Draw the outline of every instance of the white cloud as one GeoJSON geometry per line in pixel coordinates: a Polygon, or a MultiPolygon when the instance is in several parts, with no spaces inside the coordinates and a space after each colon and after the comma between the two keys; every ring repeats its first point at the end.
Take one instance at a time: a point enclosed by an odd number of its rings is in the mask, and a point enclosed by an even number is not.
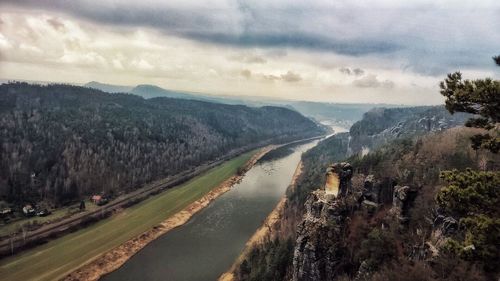
{"type": "Polygon", "coordinates": [[[123,70],[124,68],[124,67],[122,63],[119,59],[113,59],[112,62],[113,67],[119,70],[123,70]]]}
{"type": "Polygon", "coordinates": [[[7,38],[2,34],[0,32],[0,49],[9,49],[13,47],[12,43],[10,42],[8,38],[7,38]]]}
{"type": "MultiPolygon", "coordinates": [[[[411,103],[437,103],[442,101],[437,89],[438,77],[401,70],[401,65],[406,64],[406,59],[399,57],[372,55],[358,56],[342,55],[334,52],[312,51],[306,49],[268,46],[244,47],[227,44],[210,44],[161,32],[154,28],[98,24],[55,12],[40,13],[35,11],[1,10],[2,28],[0,36],[1,57],[0,78],[13,79],[25,79],[83,83],[93,80],[110,83],[127,85],[150,83],[172,89],[234,95],[265,95],[282,98],[347,102],[378,102],[411,103]],[[346,75],[337,70],[344,66],[348,67],[351,73],[359,75],[346,75]],[[377,87],[359,87],[370,82],[377,87]],[[363,78],[373,81],[356,82],[352,81],[363,78]],[[56,28],[50,19],[57,19],[56,28]],[[363,73],[377,73],[373,77],[363,73]]],[[[481,73],[480,69],[473,73],[481,73]]]]}
{"type": "Polygon", "coordinates": [[[145,71],[153,70],[154,68],[154,66],[150,63],[144,59],[140,58],[141,59],[134,60],[131,62],[131,66],[140,70],[147,70],[145,71]]]}

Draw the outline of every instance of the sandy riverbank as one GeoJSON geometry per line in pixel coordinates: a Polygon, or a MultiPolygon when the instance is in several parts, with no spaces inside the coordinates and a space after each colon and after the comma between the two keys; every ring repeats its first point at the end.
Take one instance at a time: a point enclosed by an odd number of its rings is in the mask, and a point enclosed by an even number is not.
{"type": "MultiPolygon", "coordinates": [[[[241,254],[235,262],[227,272],[221,275],[218,281],[234,281],[234,271],[241,263],[250,252],[254,248],[275,237],[274,230],[279,227],[278,225],[281,221],[287,202],[286,194],[284,195],[273,210],[268,216],[265,220],[261,227],[257,230],[247,242],[244,249],[241,254]]],[[[292,178],[289,188],[293,189],[299,176],[301,175],[303,167],[302,162],[299,162],[292,178]]]]}
{"type": "MultiPolygon", "coordinates": [[[[230,190],[232,186],[239,182],[244,177],[244,173],[231,177],[215,188],[198,200],[192,203],[183,210],[170,217],[160,224],[142,234],[107,252],[96,257],[75,271],[60,280],[85,281],[90,281],[97,280],[102,276],[115,270],[121,266],[131,257],[152,241],[171,230],[186,223],[193,215],[201,210],[208,205],[219,196],[230,190]]],[[[263,148],[250,159],[244,166],[243,171],[245,172],[252,168],[260,158],[270,151],[276,148],[276,145],[270,145],[263,148]]]]}

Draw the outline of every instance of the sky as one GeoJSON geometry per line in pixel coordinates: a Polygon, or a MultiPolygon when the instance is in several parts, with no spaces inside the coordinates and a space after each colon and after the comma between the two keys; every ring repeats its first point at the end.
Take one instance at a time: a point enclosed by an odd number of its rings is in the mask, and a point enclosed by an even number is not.
{"type": "Polygon", "coordinates": [[[500,77],[499,69],[494,66],[491,56],[500,55],[500,0],[453,1],[413,1],[310,0],[306,1],[280,0],[231,1],[227,0],[182,1],[134,0],[0,0],[0,79],[29,80],[84,84],[90,81],[122,85],[154,84],[168,89],[234,96],[261,96],[285,99],[353,103],[438,104],[443,102],[438,85],[448,72],[461,71],[466,78],[500,77]]]}

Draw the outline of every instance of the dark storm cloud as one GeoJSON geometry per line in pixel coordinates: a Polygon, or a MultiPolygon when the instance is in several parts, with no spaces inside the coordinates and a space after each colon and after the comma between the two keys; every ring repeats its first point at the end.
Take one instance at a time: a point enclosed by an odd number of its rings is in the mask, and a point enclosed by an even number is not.
{"type": "MultiPolygon", "coordinates": [[[[108,0],[1,0],[1,5],[31,9],[38,9],[64,13],[103,25],[135,27],[140,26],[153,28],[166,34],[214,44],[228,45],[243,48],[255,47],[271,49],[296,48],[318,52],[329,52],[349,56],[373,56],[388,60],[396,58],[401,61],[401,68],[409,71],[423,73],[427,75],[437,75],[465,67],[483,69],[492,69],[490,57],[497,54],[500,43],[500,3],[492,0],[455,2],[451,0],[435,1],[426,0],[397,2],[386,0],[371,1],[366,3],[346,0],[276,1],[259,0],[245,1],[240,0],[174,1],[145,0],[141,1],[124,0],[120,1],[108,0]]],[[[356,74],[355,69],[350,69],[351,74],[356,74]]]]}
{"type": "Polygon", "coordinates": [[[2,0],[2,3],[15,7],[36,8],[44,10],[61,12],[85,19],[95,22],[115,25],[136,26],[147,26],[170,32],[179,33],[194,29],[205,29],[210,30],[220,25],[224,24],[223,10],[206,10],[170,9],[172,8],[153,5],[142,5],[138,4],[133,1],[110,1],[106,0],[100,1],[78,0],[71,1],[61,0],[2,0]]]}
{"type": "Polygon", "coordinates": [[[330,51],[340,54],[356,56],[377,53],[382,54],[389,53],[397,50],[401,48],[395,44],[385,42],[357,40],[343,41],[325,37],[324,36],[299,33],[292,34],[292,33],[285,34],[275,33],[256,33],[248,32],[241,34],[230,34],[203,32],[186,32],[184,35],[195,40],[221,44],[235,45],[242,47],[283,47],[300,48],[321,51],[330,51]]]}
{"type": "Polygon", "coordinates": [[[341,54],[356,56],[377,53],[389,53],[402,48],[397,44],[385,41],[356,39],[342,40],[322,35],[309,31],[301,31],[299,27],[287,24],[293,20],[296,9],[280,10],[281,19],[277,22],[271,11],[254,9],[241,3],[235,8],[222,7],[190,9],[176,8],[165,6],[146,5],[142,6],[125,1],[120,3],[113,1],[94,1],[34,0],[4,0],[12,5],[59,11],[100,23],[115,25],[135,26],[139,25],[156,28],[163,32],[200,41],[242,47],[283,47],[309,49],[321,51],[329,51],[341,54]]]}

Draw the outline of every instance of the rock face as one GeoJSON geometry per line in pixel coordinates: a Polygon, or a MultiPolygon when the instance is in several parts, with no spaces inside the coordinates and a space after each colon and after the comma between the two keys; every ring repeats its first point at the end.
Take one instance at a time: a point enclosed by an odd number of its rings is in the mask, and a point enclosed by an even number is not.
{"type": "Polygon", "coordinates": [[[383,204],[392,202],[393,198],[394,184],[391,179],[386,178],[382,180],[377,180],[373,175],[369,175],[365,178],[364,185],[364,189],[363,193],[364,199],[372,202],[378,204],[383,204]]]}
{"type": "Polygon", "coordinates": [[[438,132],[459,125],[463,125],[470,115],[462,113],[452,115],[446,110],[444,106],[422,106],[418,107],[396,108],[376,108],[369,111],[363,115],[363,119],[354,124],[350,130],[351,141],[350,142],[350,149],[352,153],[358,153],[376,148],[383,144],[395,139],[412,137],[432,132],[438,132]]]}
{"type": "Polygon", "coordinates": [[[345,221],[347,217],[346,213],[348,209],[341,199],[329,197],[324,190],[317,190],[311,194],[306,203],[306,212],[304,216],[304,220],[298,225],[296,245],[294,251],[292,280],[298,281],[307,280],[331,280],[335,274],[336,269],[340,264],[342,253],[342,247],[340,244],[340,239],[345,229],[345,221]]]}
{"type": "Polygon", "coordinates": [[[351,184],[350,182],[353,172],[351,165],[343,162],[344,163],[336,163],[328,167],[326,173],[326,179],[325,190],[326,194],[330,195],[334,195],[336,197],[341,197],[346,196],[351,184]]]}
{"type": "Polygon", "coordinates": [[[316,190],[309,197],[305,204],[305,212],[303,220],[298,226],[296,244],[294,252],[293,265],[292,280],[300,281],[305,280],[331,280],[336,274],[341,262],[344,250],[341,244],[343,234],[344,234],[352,204],[357,204],[357,199],[361,194],[350,193],[349,188],[351,187],[352,167],[346,163],[338,163],[329,167],[328,171],[333,176],[337,176],[340,184],[338,196],[331,196],[324,190],[316,190]]]}
{"type": "MultiPolygon", "coordinates": [[[[292,281],[310,281],[333,280],[341,274],[346,265],[345,257],[348,256],[345,238],[349,230],[350,216],[358,209],[365,210],[369,213],[374,213],[383,206],[391,206],[389,213],[389,218],[402,224],[406,221],[407,210],[414,196],[416,190],[409,186],[395,186],[391,180],[386,179],[378,180],[372,175],[367,176],[360,186],[353,187],[351,181],[353,168],[348,163],[337,163],[330,166],[327,170],[327,176],[338,176],[339,188],[338,196],[333,196],[325,190],[317,190],[311,193],[305,204],[305,213],[302,221],[297,228],[297,237],[294,252],[292,272],[292,281]]],[[[361,278],[370,274],[367,264],[362,263],[357,276],[361,278]]]]}
{"type": "Polygon", "coordinates": [[[401,222],[406,222],[409,218],[407,216],[408,206],[410,202],[415,196],[416,191],[408,186],[395,186],[394,188],[392,206],[390,213],[397,218],[401,222]]]}

